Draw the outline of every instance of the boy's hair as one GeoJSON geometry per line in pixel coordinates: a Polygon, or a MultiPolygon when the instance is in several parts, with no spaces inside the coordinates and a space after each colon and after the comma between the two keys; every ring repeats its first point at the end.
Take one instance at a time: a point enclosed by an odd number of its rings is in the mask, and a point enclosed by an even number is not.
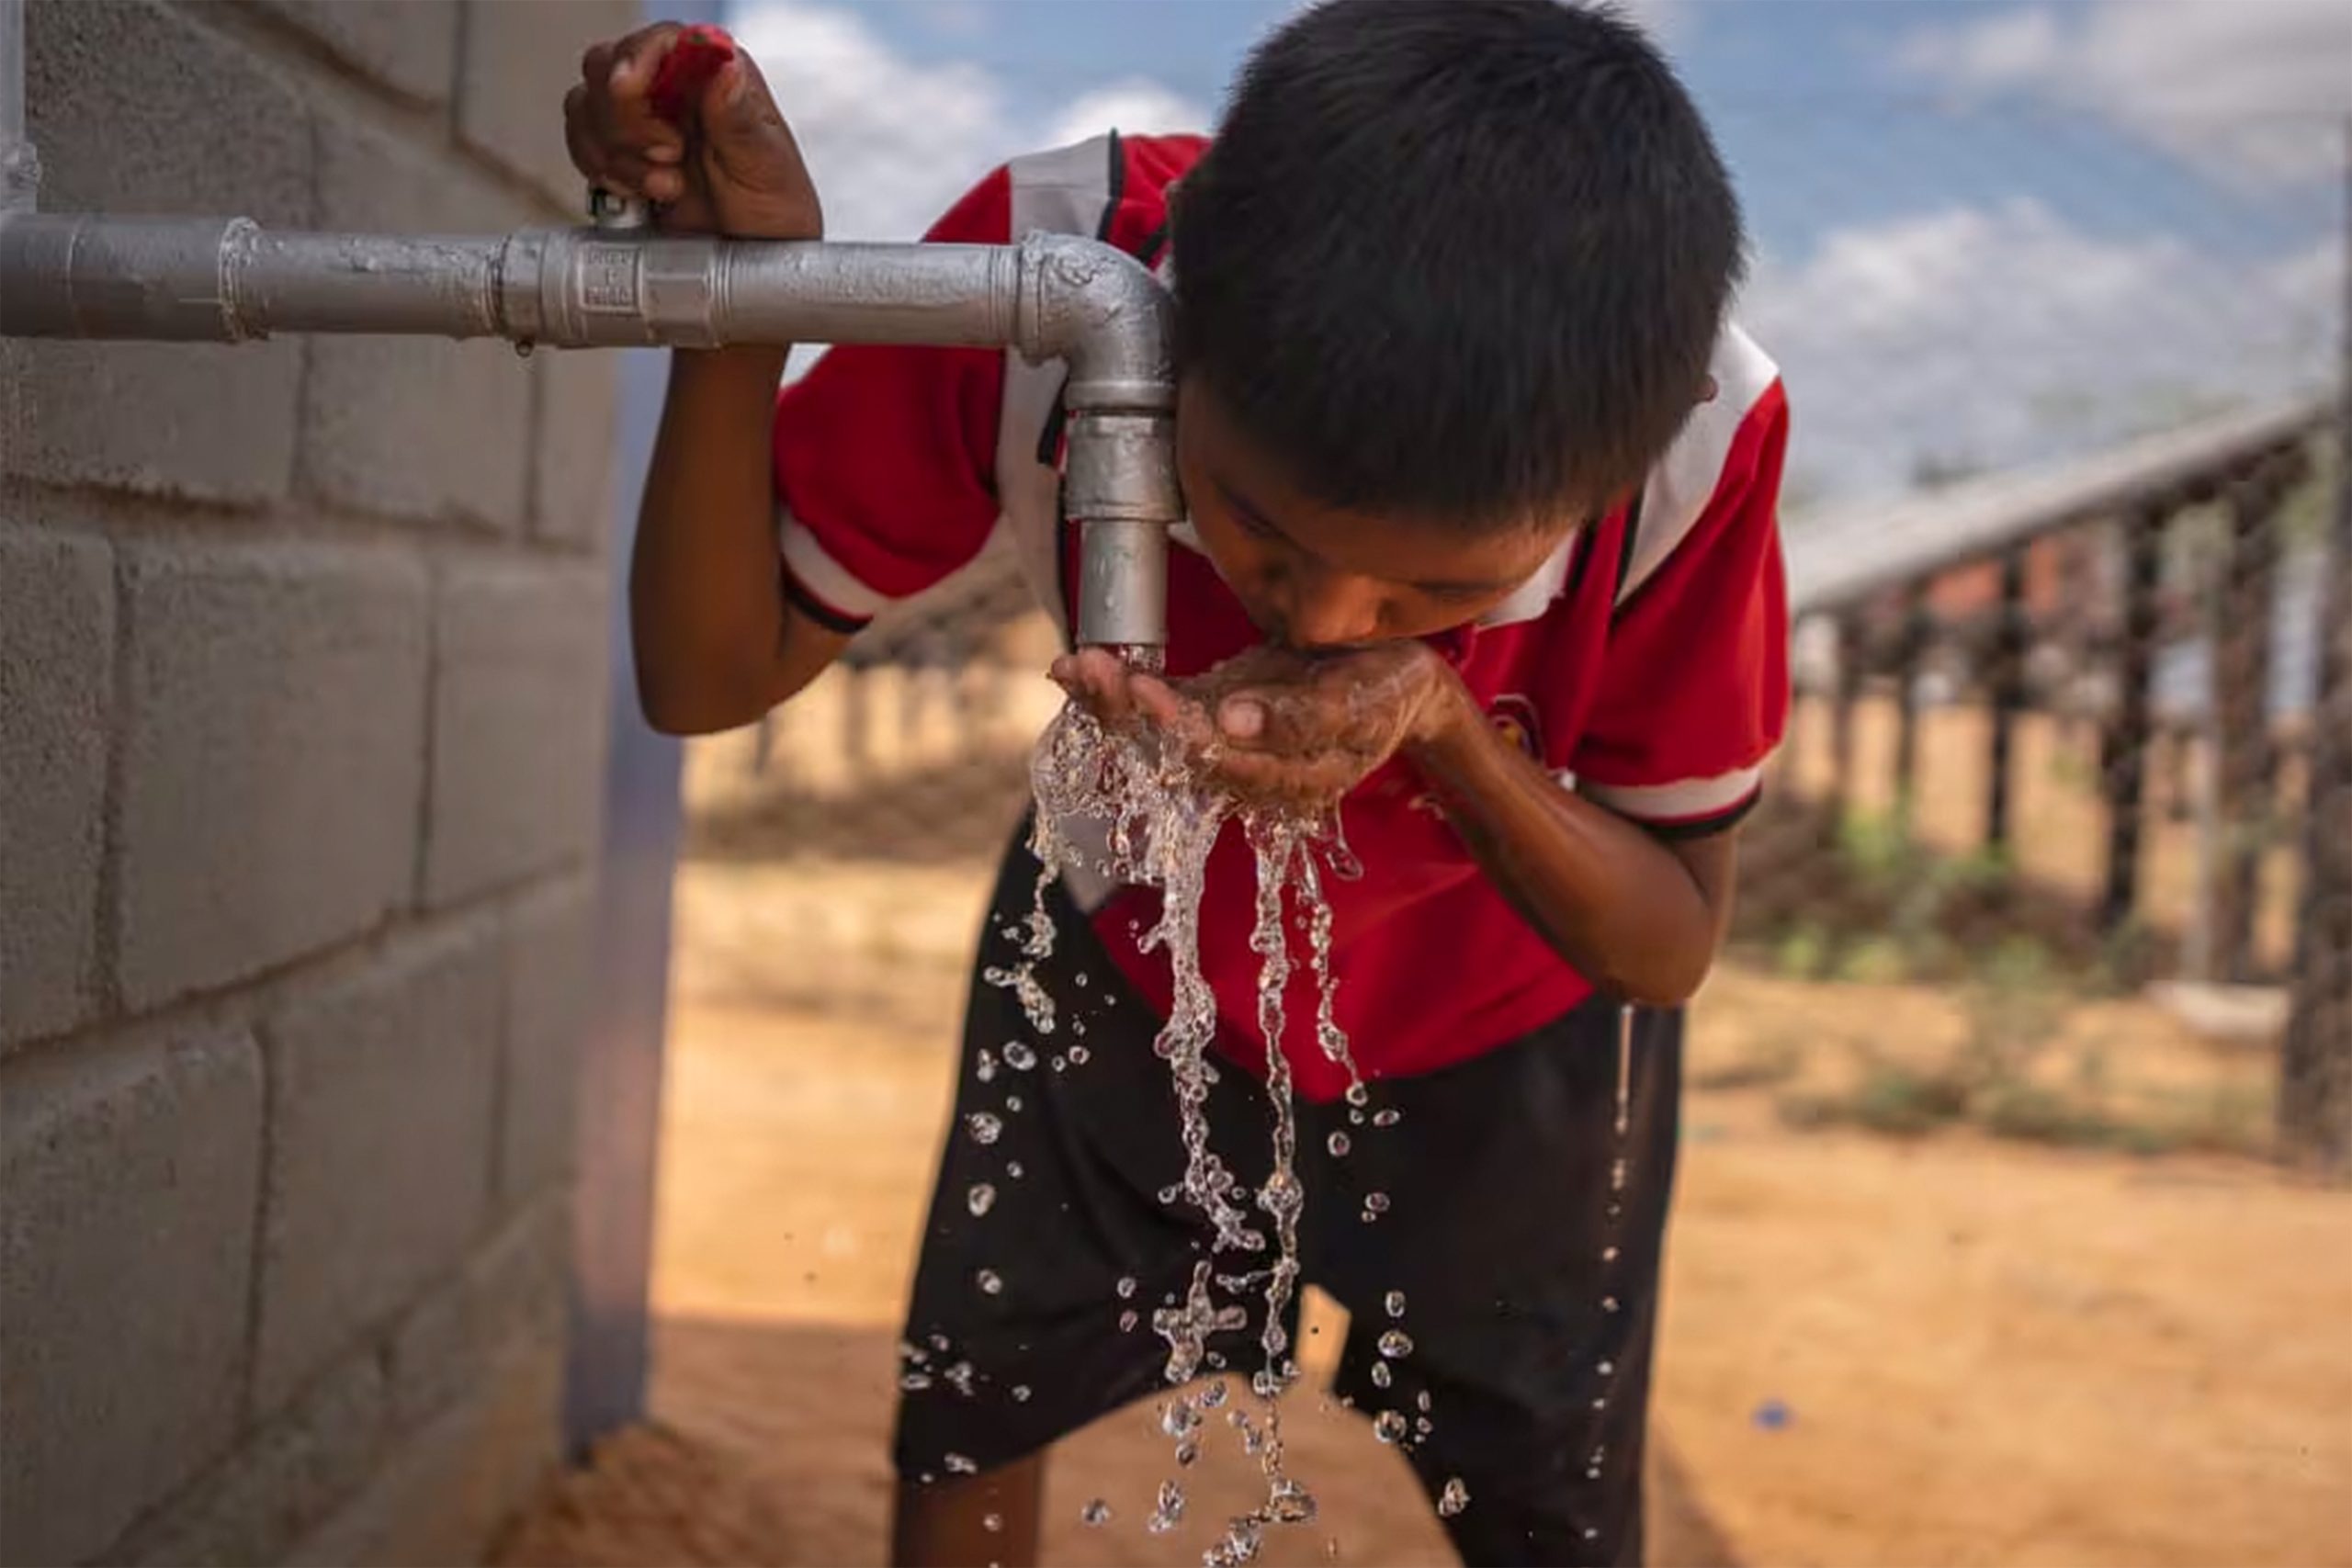
{"type": "Polygon", "coordinates": [[[1697,402],[1744,253],[1738,206],[1708,131],[1668,66],[1637,29],[1608,12],[1543,0],[1329,0],[1291,21],[1258,46],[1235,84],[1215,143],[1177,190],[1172,234],[1179,363],[1320,502],[1478,531],[1525,524],[1567,505],[1597,506],[1640,481],[1697,402]]]}

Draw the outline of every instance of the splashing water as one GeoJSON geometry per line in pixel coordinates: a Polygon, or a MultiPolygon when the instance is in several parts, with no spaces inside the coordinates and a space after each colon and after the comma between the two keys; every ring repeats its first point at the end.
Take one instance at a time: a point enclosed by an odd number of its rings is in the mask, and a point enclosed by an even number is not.
{"type": "MultiPolygon", "coordinates": [[[[1216,1568],[1254,1560],[1264,1526],[1312,1518],[1314,1498],[1286,1473],[1275,1400],[1299,1375],[1283,1323],[1300,1276],[1298,1229],[1306,1195],[1295,1167],[1297,1129],[1284,1036],[1284,999],[1294,969],[1285,926],[1285,896],[1295,897],[1317,996],[1315,1039],[1326,1058],[1344,1070],[1351,1118],[1360,1122],[1370,1097],[1335,1017],[1331,908],[1323,892],[1317,852],[1342,879],[1363,874],[1332,813],[1321,820],[1242,806],[1201,784],[1182,760],[1150,738],[1111,733],[1081,707],[1065,707],[1040,740],[1031,769],[1036,803],[1030,844],[1042,867],[1028,916],[1016,927],[1020,960],[982,976],[1013,992],[1040,1037],[1054,1031],[1053,1001],[1035,974],[1056,942],[1046,896],[1054,875],[1079,869],[1160,891],[1161,916],[1139,939],[1142,950],[1166,952],[1173,983],[1172,1004],[1153,1047],[1170,1070],[1185,1161],[1182,1180],[1167,1194],[1200,1213],[1213,1235],[1212,1255],[1238,1252],[1268,1258],[1265,1267],[1219,1275],[1208,1258],[1198,1259],[1182,1298],[1153,1311],[1150,1325],[1170,1348],[1163,1375],[1171,1387],[1190,1382],[1212,1359],[1206,1346],[1212,1335],[1248,1327],[1250,1309],[1218,1296],[1262,1280],[1261,1365],[1250,1385],[1265,1405],[1263,1428],[1243,1422],[1246,1450],[1258,1458],[1269,1489],[1263,1506],[1235,1518],[1204,1560],[1216,1568]],[[1205,1106],[1216,1072],[1208,1055],[1218,1030],[1216,996],[1200,965],[1199,917],[1210,852],[1229,821],[1238,821],[1255,858],[1257,895],[1250,946],[1260,960],[1258,1022],[1265,1042],[1272,1158],[1269,1174],[1252,1196],[1211,1147],[1205,1106]],[[1094,865],[1067,830],[1075,820],[1099,824],[1108,858],[1094,865]]],[[[1148,1527],[1158,1534],[1182,1518],[1182,1491],[1168,1483],[1148,1527]]],[[[1171,1432],[1182,1463],[1197,1442],[1198,1408],[1179,1396],[1192,1422],[1171,1432]]],[[[1002,1057],[1016,1071],[1035,1066],[1035,1051],[1007,1043],[1002,1057]]],[[[1083,1063],[1083,1047],[1070,1046],[1068,1060],[1083,1063]]],[[[1334,1155],[1346,1152],[1342,1134],[1331,1140],[1334,1155]]],[[[1131,1296],[1134,1282],[1122,1279],[1119,1295],[1131,1296]]]]}

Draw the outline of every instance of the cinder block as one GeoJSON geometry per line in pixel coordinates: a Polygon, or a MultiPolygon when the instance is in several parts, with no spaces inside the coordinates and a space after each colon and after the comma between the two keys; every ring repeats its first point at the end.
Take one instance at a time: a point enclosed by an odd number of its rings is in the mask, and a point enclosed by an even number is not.
{"type": "Polygon", "coordinates": [[[594,844],[601,804],[607,674],[605,584],[602,572],[586,566],[556,568],[536,562],[445,570],[437,580],[432,760],[424,863],[424,897],[438,905],[584,858],[594,844]]]}
{"type": "Polygon", "coordinates": [[[617,436],[619,355],[610,351],[552,352],[539,354],[537,422],[534,444],[535,478],[532,530],[535,536],[600,555],[611,530],[614,513],[617,436]]]}
{"type": "Polygon", "coordinates": [[[94,959],[114,642],[112,556],[103,540],[0,527],[0,1043],[62,1030],[85,1016],[90,1007],[86,983],[94,959]]]}
{"type": "Polygon", "coordinates": [[[560,1337],[527,1337],[512,1343],[494,1359],[469,1398],[438,1416],[402,1446],[374,1483],[285,1559],[294,1568],[418,1568],[478,1562],[499,1529],[529,1498],[558,1462],[563,1351],[560,1337]]]}
{"type": "Polygon", "coordinates": [[[106,1552],[107,1560],[141,1568],[241,1568],[281,1560],[293,1543],[360,1488],[374,1468],[386,1442],[386,1382],[379,1359],[372,1346],[350,1357],[315,1382],[284,1416],[262,1427],[226,1461],[198,1477],[126,1540],[106,1552]]]}
{"type": "MultiPolygon", "coordinates": [[[[302,397],[300,483],[304,492],[334,505],[406,518],[461,521],[500,531],[521,531],[531,463],[532,368],[502,342],[322,336],[310,343],[311,365],[302,397]]],[[[492,233],[512,229],[531,216],[524,206],[454,159],[435,161],[374,131],[322,115],[319,122],[320,221],[324,229],[417,233],[492,233]]]]}
{"type": "Polygon", "coordinates": [[[314,38],[337,58],[402,96],[425,103],[447,102],[454,85],[459,11],[456,0],[257,0],[260,4],[314,38]]]}
{"type": "Polygon", "coordinates": [[[390,1417],[395,1432],[413,1430],[477,1383],[481,1370],[503,1346],[522,1336],[560,1338],[565,1331],[567,1267],[571,1247],[571,1197],[565,1189],[546,1193],[509,1219],[453,1278],[438,1286],[405,1316],[393,1332],[389,1360],[390,1417]]]}
{"type": "Polygon", "coordinates": [[[128,708],[124,716],[118,958],[122,996],[134,1008],[232,980],[368,930],[405,899],[413,872],[423,749],[428,613],[424,571],[397,552],[287,545],[223,547],[146,546],[127,552],[128,708]]]}
{"type": "Polygon", "coordinates": [[[505,1025],[502,1058],[502,1123],[497,1193],[500,1204],[512,1206],[572,1169],[577,1076],[594,956],[595,900],[593,882],[582,876],[531,900],[510,917],[507,932],[505,1025]]]}
{"type": "Polygon", "coordinates": [[[640,11],[636,0],[467,0],[457,110],[459,134],[484,153],[538,186],[567,214],[584,209],[584,183],[571,164],[563,138],[561,104],[565,94],[579,79],[580,58],[588,44],[622,36],[638,25],[640,11]]]}
{"type": "Polygon", "coordinates": [[[271,1068],[270,1137],[264,1201],[260,1326],[254,1388],[256,1409],[274,1409],[314,1372],[465,1256],[485,1216],[492,1156],[493,1077],[498,1028],[500,953],[494,923],[472,919],[397,949],[370,970],[288,1007],[264,1026],[271,1068]]]}
{"type": "Polygon", "coordinates": [[[0,1454],[0,1562],[77,1562],[105,1546],[143,1508],[171,1493],[224,1448],[236,1428],[242,1385],[263,1096],[260,1058],[249,1036],[221,1034],[25,1059],[0,1076],[0,1379],[8,1429],[0,1454]]]}
{"type": "MultiPolygon", "coordinates": [[[[126,0],[36,0],[28,12],[28,127],[41,149],[46,210],[245,215],[277,227],[309,225],[312,169],[310,114],[300,99],[250,53],[173,8],[126,0]]],[[[289,340],[266,345],[219,346],[41,343],[23,346],[22,441],[9,466],[36,477],[245,502],[285,495],[291,475],[302,346],[289,340]]]]}

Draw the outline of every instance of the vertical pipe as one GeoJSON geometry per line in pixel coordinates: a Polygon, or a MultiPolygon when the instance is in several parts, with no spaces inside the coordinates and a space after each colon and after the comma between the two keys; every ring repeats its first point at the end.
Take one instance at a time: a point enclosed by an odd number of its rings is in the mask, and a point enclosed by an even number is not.
{"type": "Polygon", "coordinates": [[[2352,120],[2346,121],[2345,181],[2343,367],[2336,408],[2339,460],[2332,523],[2321,556],[2324,590],[2318,623],[2319,682],[2312,713],[2305,814],[2305,865],[2290,1020],[2282,1054],[2278,1123],[2281,1145],[2290,1154],[2337,1172],[2352,1168],[2352,836],[2344,827],[2352,815],[2352,120]]]}
{"type": "Polygon", "coordinates": [[[2006,852],[2011,837],[2011,796],[2016,721],[2026,703],[2026,655],[2027,624],[2025,601],[2028,547],[2020,546],[2006,551],[2001,560],[1999,597],[1993,642],[1989,695],[1992,721],[1988,762],[1988,789],[1984,837],[1987,849],[2006,852]]]}
{"type": "Polygon", "coordinates": [[[2143,804],[2151,740],[2151,687],[2157,635],[2158,602],[2166,514],[2159,502],[2130,513],[2120,521],[2124,558],[2123,596],[2115,707],[2105,739],[2102,762],[2109,818],[2106,886],[2101,911],[2101,928],[2113,934],[2132,918],[2137,901],[2143,804]]]}

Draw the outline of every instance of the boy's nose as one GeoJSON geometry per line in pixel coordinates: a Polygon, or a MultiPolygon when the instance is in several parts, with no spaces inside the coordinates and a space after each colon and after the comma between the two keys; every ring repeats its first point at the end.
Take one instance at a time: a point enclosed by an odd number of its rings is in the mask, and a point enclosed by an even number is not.
{"type": "Polygon", "coordinates": [[[1345,647],[1375,640],[1381,625],[1384,596],[1379,584],[1371,579],[1330,573],[1320,573],[1294,581],[1284,617],[1286,638],[1295,648],[1308,649],[1345,647]]]}

